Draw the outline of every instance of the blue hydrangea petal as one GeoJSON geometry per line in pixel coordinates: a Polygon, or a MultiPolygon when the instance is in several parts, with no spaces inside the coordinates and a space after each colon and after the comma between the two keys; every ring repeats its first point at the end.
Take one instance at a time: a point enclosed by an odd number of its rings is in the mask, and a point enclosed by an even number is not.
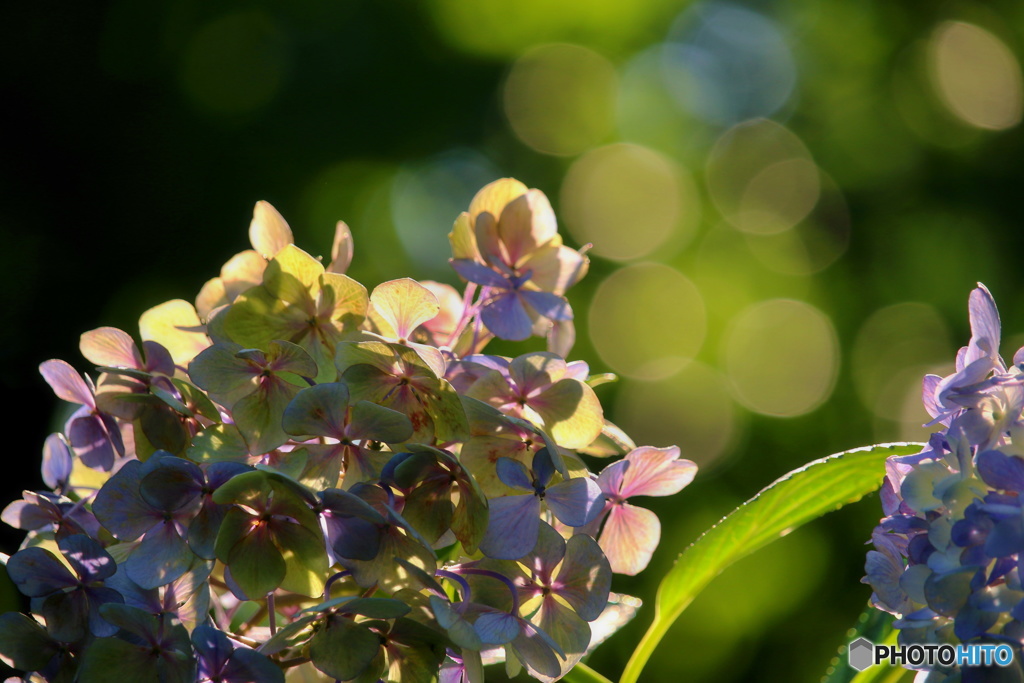
{"type": "Polygon", "coordinates": [[[987,556],[994,558],[1014,555],[1024,551],[1024,525],[1020,515],[1000,520],[995,525],[985,541],[984,549],[987,556]]]}
{"type": "Polygon", "coordinates": [[[143,476],[143,463],[131,460],[118,470],[103,486],[95,498],[93,505],[93,512],[104,527],[121,541],[134,541],[163,519],[163,515],[143,500],[139,493],[139,486],[143,476]]]}
{"type": "Polygon", "coordinates": [[[117,566],[114,560],[106,551],[100,543],[84,535],[74,535],[58,540],[58,546],[63,554],[85,584],[110,578],[116,571],[117,566]]]}
{"type": "Polygon", "coordinates": [[[520,558],[532,550],[536,543],[539,530],[540,501],[538,497],[531,494],[495,498],[489,501],[489,515],[488,526],[479,547],[486,556],[496,559],[516,560],[520,558]]]}
{"type": "Polygon", "coordinates": [[[234,651],[229,661],[221,672],[221,676],[224,683],[284,683],[285,679],[282,669],[265,656],[253,650],[243,647],[238,647],[234,651]]]}
{"type": "Polygon", "coordinates": [[[532,462],[532,469],[539,485],[543,487],[547,486],[554,474],[555,470],[551,451],[546,447],[537,451],[534,455],[532,462]]]}
{"type": "Polygon", "coordinates": [[[194,629],[191,640],[197,657],[199,679],[212,679],[220,674],[234,651],[233,645],[224,633],[207,624],[203,624],[194,629]]]}
{"type": "Polygon", "coordinates": [[[581,618],[587,621],[592,621],[600,615],[606,606],[611,585],[612,573],[609,562],[596,541],[589,536],[578,534],[571,537],[565,544],[565,557],[558,575],[557,595],[567,601],[581,618]]]}
{"type": "Polygon", "coordinates": [[[473,625],[482,643],[498,645],[508,643],[519,635],[521,628],[519,619],[510,613],[494,611],[496,612],[486,612],[480,615],[473,625]]]}
{"type": "Polygon", "coordinates": [[[481,311],[481,320],[491,332],[501,339],[516,341],[527,339],[532,333],[533,324],[517,292],[510,290],[499,290],[485,303],[481,311]]]}
{"type": "Polygon", "coordinates": [[[954,617],[965,606],[971,594],[970,583],[977,570],[973,567],[963,567],[953,571],[942,574],[934,573],[925,581],[925,594],[930,608],[940,615],[954,617]]]}
{"type": "Polygon", "coordinates": [[[496,466],[497,476],[501,482],[510,487],[532,491],[533,489],[533,482],[529,472],[522,462],[509,458],[503,457],[498,459],[496,466]]]}
{"type": "Polygon", "coordinates": [[[44,443],[41,473],[44,483],[53,490],[62,490],[67,486],[73,464],[72,454],[69,446],[61,434],[54,433],[49,436],[44,443]]]}
{"type": "Polygon", "coordinates": [[[7,562],[7,573],[22,594],[31,597],[41,597],[77,584],[77,578],[49,551],[36,547],[30,547],[15,553],[7,562]]]}
{"type": "Polygon", "coordinates": [[[571,307],[564,297],[548,292],[521,290],[520,295],[527,304],[542,316],[551,320],[573,320],[573,313],[571,307]]]}
{"type": "Polygon", "coordinates": [[[577,527],[584,526],[595,518],[603,511],[605,500],[604,496],[596,482],[588,477],[579,477],[564,481],[548,488],[545,494],[545,500],[548,506],[557,519],[568,526],[577,527]]]}
{"type": "Polygon", "coordinates": [[[195,558],[187,543],[180,535],[173,521],[167,521],[151,529],[127,559],[126,565],[127,575],[142,588],[154,588],[165,585],[181,577],[191,566],[195,558]]]}
{"type": "Polygon", "coordinates": [[[160,458],[154,469],[141,479],[139,489],[140,496],[151,506],[162,511],[171,512],[181,509],[196,500],[202,492],[204,481],[203,473],[197,465],[184,459],[171,456],[160,458]]]}
{"type": "Polygon", "coordinates": [[[509,288],[509,282],[505,277],[493,270],[479,263],[469,259],[452,259],[448,262],[458,275],[467,281],[486,286],[498,288],[509,288]]]}
{"type": "Polygon", "coordinates": [[[1006,491],[1024,492],[1024,459],[1017,456],[1011,456],[995,450],[990,450],[980,453],[977,457],[976,466],[979,474],[986,483],[995,488],[1006,491]]]}

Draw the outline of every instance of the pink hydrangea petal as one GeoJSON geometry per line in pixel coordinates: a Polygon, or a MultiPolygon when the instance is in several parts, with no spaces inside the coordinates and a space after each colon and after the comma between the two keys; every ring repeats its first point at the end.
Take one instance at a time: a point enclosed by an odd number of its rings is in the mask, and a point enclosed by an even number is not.
{"type": "Polygon", "coordinates": [[[612,506],[598,543],[607,556],[613,572],[628,575],[636,575],[647,566],[660,539],[660,522],[656,515],[649,510],[626,504],[612,506]]]}
{"type": "Polygon", "coordinates": [[[620,495],[625,498],[639,495],[656,496],[665,496],[677,493],[694,479],[698,466],[691,461],[679,458],[679,447],[672,446],[667,448],[641,447],[629,453],[625,459],[629,464],[623,475],[620,495]]]}
{"type": "Polygon", "coordinates": [[[80,340],[80,350],[83,356],[91,362],[99,366],[124,367],[138,369],[143,369],[144,365],[141,355],[134,341],[128,333],[113,327],[101,327],[82,334],[80,340]]]}

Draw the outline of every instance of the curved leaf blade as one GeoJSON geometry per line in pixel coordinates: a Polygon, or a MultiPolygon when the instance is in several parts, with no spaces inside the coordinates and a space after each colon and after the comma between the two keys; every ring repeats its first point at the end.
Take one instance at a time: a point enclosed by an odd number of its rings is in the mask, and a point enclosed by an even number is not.
{"type": "Polygon", "coordinates": [[[680,555],[672,569],[663,577],[656,596],[654,620],[627,664],[619,683],[636,683],[643,667],[668,629],[702,589],[730,565],[798,527],[824,514],[856,501],[878,488],[884,474],[884,461],[891,456],[918,453],[923,445],[914,443],[893,443],[851,450],[814,461],[781,477],[707,531],[680,555]]]}

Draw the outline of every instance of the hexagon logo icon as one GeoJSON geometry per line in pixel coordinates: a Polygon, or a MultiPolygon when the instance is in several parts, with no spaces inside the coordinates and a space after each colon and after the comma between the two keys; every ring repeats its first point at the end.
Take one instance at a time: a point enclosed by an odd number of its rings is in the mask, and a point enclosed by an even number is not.
{"type": "Polygon", "coordinates": [[[848,659],[849,665],[858,671],[863,671],[874,664],[873,657],[874,644],[862,637],[849,644],[848,651],[848,659]]]}

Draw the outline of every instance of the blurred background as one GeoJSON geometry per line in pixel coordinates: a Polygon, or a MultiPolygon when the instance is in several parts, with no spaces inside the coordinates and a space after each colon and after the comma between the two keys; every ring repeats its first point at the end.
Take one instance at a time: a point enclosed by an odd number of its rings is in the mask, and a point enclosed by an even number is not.
{"type": "MultiPolygon", "coordinates": [[[[513,175],[551,197],[566,241],[575,246],[593,242],[591,273],[569,293],[580,337],[572,355],[622,379],[598,390],[608,415],[643,445],[677,445],[702,468],[695,482],[674,499],[648,499],[663,521],[662,544],[646,573],[613,586],[648,601],[677,553],[704,529],[784,472],[832,452],[879,441],[924,439],[919,380],[925,372],[948,373],[957,348],[968,340],[966,298],[977,280],[988,284],[1001,308],[1006,356],[1024,343],[1021,207],[1024,5],[1017,3],[813,1],[521,0],[150,2],[59,3],[43,0],[0,8],[0,69],[7,122],[1,130],[0,360],[10,419],[2,502],[41,485],[38,466],[43,440],[65,416],[36,369],[54,356],[86,369],[77,347],[79,333],[106,324],[137,334],[139,313],[169,298],[191,299],[226,259],[245,247],[253,203],[266,198],[289,219],[299,245],[314,254],[329,254],[335,220],[345,219],[355,234],[354,276],[369,287],[402,275],[457,283],[446,263],[450,224],[482,184],[513,175]]],[[[876,495],[798,531],[722,575],[682,617],[650,663],[648,679],[702,681],[815,680],[826,670],[871,593],[862,583],[865,542],[881,513],[876,495]]],[[[591,665],[614,679],[652,616],[651,608],[592,655],[591,665]]],[[[22,533],[3,528],[0,548],[12,553],[22,533]]],[[[492,349],[511,355],[542,347],[535,341],[492,349]]]]}

